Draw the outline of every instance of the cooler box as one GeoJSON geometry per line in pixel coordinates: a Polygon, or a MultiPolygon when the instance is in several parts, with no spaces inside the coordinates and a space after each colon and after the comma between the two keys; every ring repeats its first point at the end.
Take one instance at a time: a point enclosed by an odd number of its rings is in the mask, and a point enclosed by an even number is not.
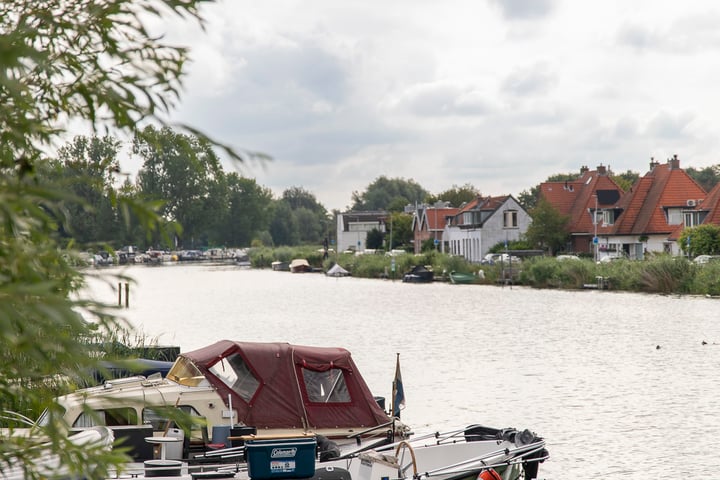
{"type": "Polygon", "coordinates": [[[300,439],[252,440],[245,442],[245,457],[247,461],[249,477],[254,480],[265,480],[281,478],[308,478],[313,476],[315,472],[315,459],[317,442],[315,438],[303,438],[300,439]]]}

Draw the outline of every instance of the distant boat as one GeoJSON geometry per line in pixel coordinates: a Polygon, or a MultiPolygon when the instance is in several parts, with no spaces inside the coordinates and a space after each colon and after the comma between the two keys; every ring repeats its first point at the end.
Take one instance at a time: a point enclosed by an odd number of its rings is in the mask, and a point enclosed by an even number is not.
{"type": "Polygon", "coordinates": [[[403,282],[410,283],[429,283],[434,281],[434,273],[430,267],[421,265],[416,265],[409,271],[404,274],[403,278],[403,282]]]}
{"type": "Polygon", "coordinates": [[[326,272],[326,276],[339,277],[349,276],[350,274],[348,271],[339,265],[335,264],[326,272]]]}
{"type": "Polygon", "coordinates": [[[271,264],[272,270],[279,271],[289,271],[290,269],[289,262],[285,261],[273,261],[271,264]]]}
{"type": "Polygon", "coordinates": [[[458,272],[452,271],[454,272],[450,272],[449,276],[451,283],[456,284],[467,284],[474,283],[476,279],[475,275],[471,273],[466,273],[458,272]]]}
{"type": "Polygon", "coordinates": [[[295,259],[290,262],[289,268],[292,273],[298,273],[311,272],[312,268],[306,259],[295,259]]]}

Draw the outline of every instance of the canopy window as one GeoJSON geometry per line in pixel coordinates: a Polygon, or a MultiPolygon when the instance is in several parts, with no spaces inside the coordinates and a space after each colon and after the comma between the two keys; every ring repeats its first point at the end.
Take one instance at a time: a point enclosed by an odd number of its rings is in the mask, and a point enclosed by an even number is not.
{"type": "Polygon", "coordinates": [[[342,370],[337,368],[333,368],[322,372],[310,370],[306,368],[302,368],[302,372],[307,396],[310,402],[323,403],[349,403],[351,400],[347,385],[342,370]]]}
{"type": "Polygon", "coordinates": [[[241,397],[245,402],[250,403],[258,388],[260,383],[244,360],[237,352],[221,359],[208,370],[241,397]]]}

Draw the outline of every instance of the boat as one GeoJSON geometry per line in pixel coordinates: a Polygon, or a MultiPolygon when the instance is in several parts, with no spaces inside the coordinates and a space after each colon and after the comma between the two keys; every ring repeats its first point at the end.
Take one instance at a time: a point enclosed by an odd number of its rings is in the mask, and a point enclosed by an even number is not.
{"type": "Polygon", "coordinates": [[[271,266],[272,270],[277,271],[288,271],[290,270],[290,266],[289,262],[285,261],[272,261],[271,266]]]}
{"type": "MultiPolygon", "coordinates": [[[[72,472],[65,460],[57,451],[57,446],[53,446],[49,441],[40,446],[34,445],[39,451],[34,462],[34,469],[39,478],[73,479],[78,477],[76,472],[72,472]]],[[[94,427],[71,435],[68,439],[73,445],[110,451],[114,440],[113,431],[107,427],[94,427]]],[[[24,463],[28,458],[19,458],[6,451],[0,463],[0,480],[22,480],[28,477],[24,463]]],[[[27,443],[32,446],[32,441],[27,443]]]]}
{"type": "Polygon", "coordinates": [[[336,262],[331,268],[330,267],[326,273],[327,276],[336,277],[340,277],[349,276],[350,274],[349,272],[338,264],[336,262]]]}
{"type": "Polygon", "coordinates": [[[434,273],[430,266],[417,265],[403,275],[402,281],[408,283],[429,283],[434,281],[434,273]]]}
{"type": "MultiPolygon", "coordinates": [[[[132,437],[127,441],[134,442],[147,436],[163,434],[170,423],[157,412],[159,406],[176,407],[204,420],[208,427],[194,425],[188,436],[187,448],[208,446],[207,438],[225,434],[222,443],[236,432],[258,431],[260,436],[319,435],[341,444],[372,440],[386,442],[394,438],[407,438],[410,428],[384,411],[384,398],[373,396],[348,351],[342,348],[302,346],[285,343],[262,343],[222,340],[203,348],[180,354],[164,378],[159,374],[134,376],[109,380],[98,386],[82,389],[56,399],[57,405],[63,409],[65,422],[75,430],[105,424],[116,430],[116,436],[132,437]]],[[[45,411],[37,421],[41,425],[48,423],[49,415],[45,411]]]]}
{"type": "Polygon", "coordinates": [[[312,272],[312,268],[306,259],[295,259],[290,262],[289,266],[291,273],[299,273],[312,272]]]}
{"type": "Polygon", "coordinates": [[[469,273],[457,272],[453,271],[449,273],[450,282],[454,284],[466,284],[475,283],[476,277],[473,273],[469,273]]]}
{"type": "MultiPolygon", "coordinates": [[[[354,450],[339,450],[336,455],[324,457],[316,451],[325,440],[320,437],[257,439],[246,435],[243,445],[214,451],[204,455],[199,464],[189,461],[177,466],[176,476],[196,480],[204,478],[229,478],[243,480],[269,480],[285,478],[310,478],[314,480],[485,480],[538,479],[539,465],[549,457],[545,440],[529,430],[496,429],[479,425],[469,426],[443,432],[433,432],[411,439],[404,439],[374,448],[358,447],[354,450]]],[[[156,476],[146,465],[142,470],[137,464],[129,466],[117,475],[130,473],[137,478],[156,476]]]]}

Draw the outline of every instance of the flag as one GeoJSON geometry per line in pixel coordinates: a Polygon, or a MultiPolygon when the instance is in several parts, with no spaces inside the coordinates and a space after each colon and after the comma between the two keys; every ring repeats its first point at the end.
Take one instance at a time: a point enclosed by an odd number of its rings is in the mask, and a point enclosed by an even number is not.
{"type": "Polygon", "coordinates": [[[397,355],[397,359],[395,377],[393,382],[392,413],[394,417],[400,418],[400,414],[401,408],[405,406],[405,400],[404,391],[401,374],[399,358],[399,352],[397,355]]]}

